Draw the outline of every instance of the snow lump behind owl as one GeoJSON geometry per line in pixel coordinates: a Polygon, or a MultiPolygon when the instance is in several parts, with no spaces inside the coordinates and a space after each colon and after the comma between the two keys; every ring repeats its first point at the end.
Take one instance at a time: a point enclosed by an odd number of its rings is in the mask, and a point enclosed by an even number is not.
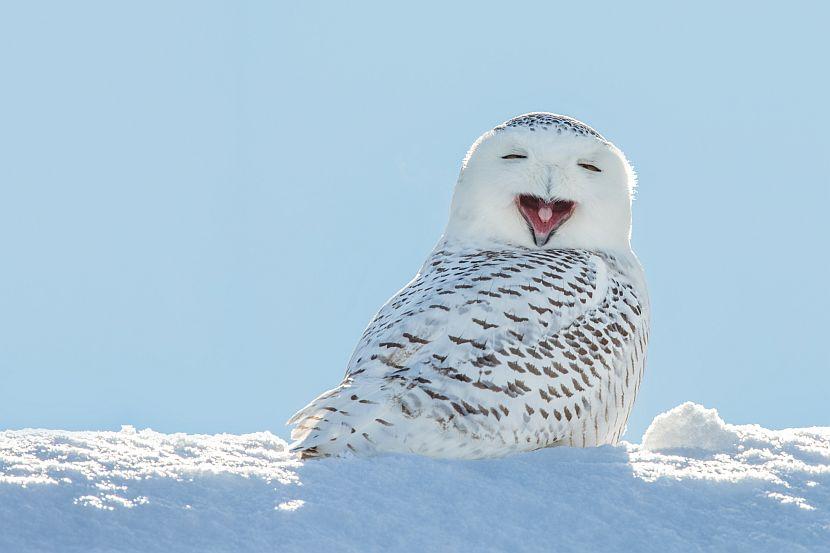
{"type": "Polygon", "coordinates": [[[455,190],[446,231],[413,280],[380,309],[357,345],[342,383],[318,397],[291,418],[293,447],[304,459],[341,454],[414,453],[445,458],[481,458],[562,445],[582,447],[616,443],[623,432],[642,378],[648,337],[648,298],[642,269],[630,246],[631,210],[635,176],[623,153],[593,129],[575,119],[549,113],[529,113],[512,119],[480,136],[465,157],[455,190]]]}

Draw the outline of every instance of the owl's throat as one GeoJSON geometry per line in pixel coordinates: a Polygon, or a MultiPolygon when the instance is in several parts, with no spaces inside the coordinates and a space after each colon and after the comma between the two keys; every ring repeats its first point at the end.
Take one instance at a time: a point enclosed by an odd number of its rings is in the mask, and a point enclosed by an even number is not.
{"type": "Polygon", "coordinates": [[[535,244],[539,247],[545,246],[555,232],[572,214],[576,205],[575,202],[563,200],[545,200],[536,196],[528,195],[519,195],[516,199],[517,208],[527,223],[535,244]]]}

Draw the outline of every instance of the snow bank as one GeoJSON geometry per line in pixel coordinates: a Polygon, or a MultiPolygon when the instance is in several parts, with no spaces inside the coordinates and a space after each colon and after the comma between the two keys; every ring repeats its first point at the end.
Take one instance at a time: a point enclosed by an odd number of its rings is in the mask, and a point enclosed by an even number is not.
{"type": "Polygon", "coordinates": [[[687,402],[677,407],[657,416],[643,435],[642,448],[648,450],[657,451],[669,449],[686,448],[701,449],[711,451],[730,450],[738,444],[740,435],[721,419],[715,409],[707,409],[691,402],[687,402]]]}
{"type": "Polygon", "coordinates": [[[410,456],[392,456],[370,459],[337,459],[300,463],[287,454],[285,441],[267,432],[240,436],[167,434],[124,427],[121,432],[77,432],[30,430],[0,432],[0,551],[326,551],[419,550],[514,551],[649,551],[702,550],[757,551],[830,551],[830,427],[770,431],[757,426],[728,426],[714,411],[686,403],[656,418],[645,435],[643,446],[631,444],[593,449],[549,449],[499,460],[442,461],[410,456]]]}

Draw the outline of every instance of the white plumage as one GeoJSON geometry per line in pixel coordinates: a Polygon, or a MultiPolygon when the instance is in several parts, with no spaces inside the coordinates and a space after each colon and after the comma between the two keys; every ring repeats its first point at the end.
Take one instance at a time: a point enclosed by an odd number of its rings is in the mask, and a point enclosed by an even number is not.
{"type": "Polygon", "coordinates": [[[622,434],[640,384],[645,359],[648,331],[648,302],[642,270],[629,245],[633,172],[621,152],[591,128],[573,119],[552,114],[526,114],[488,131],[473,145],[462,167],[446,232],[413,281],[387,302],[370,324],[356,348],[342,384],[317,398],[292,418],[294,447],[305,458],[350,452],[361,455],[385,452],[410,452],[439,457],[479,458],[560,445],[591,446],[616,442],[622,434]]]}

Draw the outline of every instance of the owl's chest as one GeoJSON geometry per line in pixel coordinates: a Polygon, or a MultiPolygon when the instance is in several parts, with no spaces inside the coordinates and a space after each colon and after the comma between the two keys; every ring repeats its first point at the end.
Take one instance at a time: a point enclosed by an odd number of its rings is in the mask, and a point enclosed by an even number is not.
{"type": "Polygon", "coordinates": [[[521,255],[501,253],[503,254],[457,256],[445,259],[439,257],[429,266],[430,270],[415,282],[410,293],[413,303],[406,294],[397,301],[398,307],[438,309],[464,314],[473,312],[494,313],[515,323],[534,321],[546,326],[553,320],[565,318],[576,310],[583,311],[597,300],[597,269],[590,256],[570,253],[554,254],[549,253],[521,255]]]}

